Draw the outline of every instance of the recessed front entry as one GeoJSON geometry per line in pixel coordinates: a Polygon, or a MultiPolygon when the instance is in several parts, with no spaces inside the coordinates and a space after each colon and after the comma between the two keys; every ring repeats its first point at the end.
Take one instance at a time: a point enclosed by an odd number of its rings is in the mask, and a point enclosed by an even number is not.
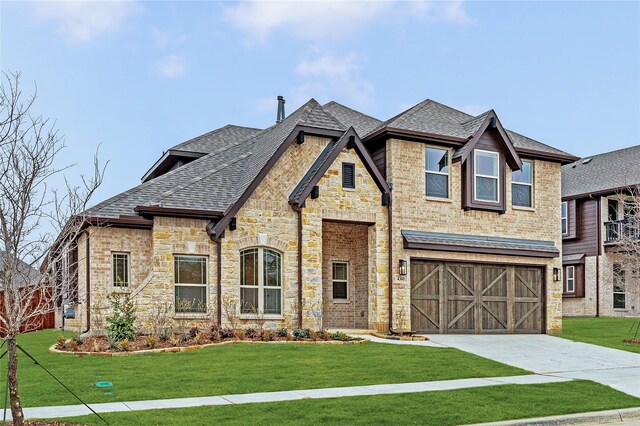
{"type": "Polygon", "coordinates": [[[489,264],[457,263],[411,260],[411,319],[412,329],[422,332],[434,333],[542,333],[543,297],[543,285],[544,269],[539,267],[489,264]]]}
{"type": "Polygon", "coordinates": [[[322,248],[323,266],[323,325],[327,328],[344,328],[359,329],[368,328],[368,226],[364,224],[359,224],[335,222],[323,222],[322,248]]]}

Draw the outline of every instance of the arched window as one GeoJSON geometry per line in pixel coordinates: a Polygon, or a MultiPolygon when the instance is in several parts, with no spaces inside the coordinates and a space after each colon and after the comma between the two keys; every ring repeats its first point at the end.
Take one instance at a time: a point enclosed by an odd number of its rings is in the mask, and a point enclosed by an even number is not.
{"type": "Polygon", "coordinates": [[[265,248],[253,248],[240,251],[240,279],[241,301],[241,314],[253,314],[260,313],[266,315],[282,315],[282,264],[281,253],[265,248]]]}

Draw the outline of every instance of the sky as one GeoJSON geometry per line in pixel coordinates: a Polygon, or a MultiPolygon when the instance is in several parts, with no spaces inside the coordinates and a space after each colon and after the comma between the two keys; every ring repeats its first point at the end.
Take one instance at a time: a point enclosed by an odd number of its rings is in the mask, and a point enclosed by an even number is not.
{"type": "Polygon", "coordinates": [[[229,123],[262,128],[275,123],[277,95],[284,95],[288,114],[312,97],[322,103],[334,100],[384,120],[428,98],[476,115],[493,108],[505,127],[580,157],[640,144],[640,2],[457,2],[188,2],[0,2],[0,66],[3,71],[21,71],[23,92],[30,93],[37,85],[38,99],[35,112],[53,118],[68,145],[58,160],[61,165],[77,164],[65,172],[72,181],[82,173],[90,173],[92,157],[98,147],[101,162],[109,162],[103,185],[96,194],[95,203],[137,185],[150,166],[171,146],[229,123]]]}

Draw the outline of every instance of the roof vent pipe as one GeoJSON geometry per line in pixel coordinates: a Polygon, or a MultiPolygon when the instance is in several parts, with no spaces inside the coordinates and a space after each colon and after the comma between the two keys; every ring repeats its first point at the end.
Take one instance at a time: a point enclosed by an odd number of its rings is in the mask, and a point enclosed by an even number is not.
{"type": "Polygon", "coordinates": [[[283,96],[278,96],[277,99],[278,103],[277,112],[277,118],[276,123],[279,123],[284,120],[285,116],[285,100],[283,96]]]}

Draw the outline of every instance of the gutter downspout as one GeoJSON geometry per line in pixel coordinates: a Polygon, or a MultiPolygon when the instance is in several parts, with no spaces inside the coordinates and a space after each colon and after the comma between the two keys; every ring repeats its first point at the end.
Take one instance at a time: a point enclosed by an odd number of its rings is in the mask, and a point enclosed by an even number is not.
{"type": "Polygon", "coordinates": [[[297,255],[298,259],[298,322],[298,328],[302,330],[303,324],[302,301],[303,301],[302,280],[302,213],[302,207],[296,208],[297,214],[297,245],[298,251],[297,255]]]}
{"type": "Polygon", "coordinates": [[[388,215],[388,243],[389,247],[388,254],[388,286],[389,284],[388,293],[388,310],[389,332],[392,330],[393,326],[393,230],[392,207],[392,193],[390,190],[389,194],[388,215]]]}
{"type": "Polygon", "coordinates": [[[218,326],[221,327],[222,325],[222,304],[221,300],[222,296],[222,288],[221,279],[222,267],[221,269],[222,256],[221,252],[222,248],[222,244],[220,239],[216,239],[215,242],[217,246],[217,263],[216,267],[217,271],[217,279],[216,288],[217,292],[216,309],[217,318],[216,318],[218,326]]]}
{"type": "Polygon", "coordinates": [[[88,231],[86,231],[86,243],[85,264],[86,262],[85,271],[86,297],[86,307],[87,327],[83,334],[88,333],[91,329],[91,296],[90,292],[91,288],[90,281],[90,235],[88,231]]]}
{"type": "Polygon", "coordinates": [[[600,308],[600,258],[602,243],[602,237],[601,208],[601,196],[597,200],[597,223],[598,221],[597,230],[598,235],[597,239],[598,249],[596,257],[596,317],[600,316],[599,310],[600,308]]]}

